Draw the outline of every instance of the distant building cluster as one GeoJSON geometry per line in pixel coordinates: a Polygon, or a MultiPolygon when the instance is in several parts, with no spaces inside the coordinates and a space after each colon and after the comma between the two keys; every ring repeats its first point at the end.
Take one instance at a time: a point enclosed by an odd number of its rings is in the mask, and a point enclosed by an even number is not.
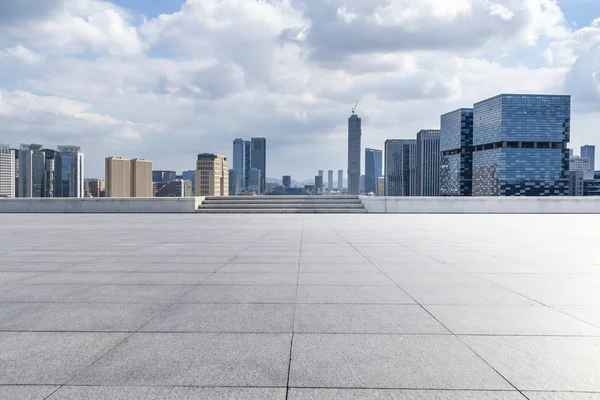
{"type": "MultiPolygon", "coordinates": [[[[600,186],[600,173],[594,171],[594,161],[595,147],[588,145],[581,147],[581,156],[574,156],[568,145],[570,141],[571,105],[570,95],[530,95],[502,94],[475,104],[473,108],[463,108],[441,115],[440,130],[423,130],[417,133],[416,139],[389,139],[385,141],[384,193],[388,196],[541,196],[598,195],[600,186]]],[[[349,138],[353,135],[349,126],[349,138]]]]}
{"type": "Polygon", "coordinates": [[[79,147],[62,145],[57,146],[56,150],[44,148],[42,144],[21,144],[19,149],[13,149],[8,145],[0,144],[0,198],[11,198],[18,197],[25,198],[84,197],[84,156],[79,147]]]}
{"type": "Polygon", "coordinates": [[[502,94],[473,104],[473,108],[461,108],[441,115],[439,129],[424,129],[417,132],[415,138],[387,139],[382,149],[364,148],[364,174],[361,174],[361,159],[362,121],[353,108],[348,121],[347,184],[345,188],[343,170],[320,169],[309,184],[293,182],[291,175],[284,175],[279,183],[267,182],[267,144],[265,138],[233,139],[233,162],[230,169],[226,156],[210,153],[198,154],[195,169],[184,171],[179,175],[173,170],[152,170],[152,161],[140,158],[106,157],[105,162],[105,179],[84,179],[84,156],[79,146],[59,146],[55,149],[47,149],[39,144],[21,144],[19,150],[0,143],[0,198],[29,197],[164,197],[250,195],[330,195],[339,194],[385,196],[600,196],[600,171],[595,170],[595,145],[583,145],[578,156],[569,148],[571,124],[571,98],[567,95],[502,94]]]}

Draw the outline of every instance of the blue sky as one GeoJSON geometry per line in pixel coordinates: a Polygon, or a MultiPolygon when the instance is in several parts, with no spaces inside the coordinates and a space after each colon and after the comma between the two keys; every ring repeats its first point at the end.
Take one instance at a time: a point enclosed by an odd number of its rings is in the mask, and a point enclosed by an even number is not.
{"type": "Polygon", "coordinates": [[[35,142],[51,147],[61,144],[81,145],[86,155],[86,176],[102,177],[104,156],[115,155],[152,159],[155,169],[192,170],[196,153],[215,152],[231,157],[231,141],[237,137],[265,136],[268,144],[267,175],[274,178],[289,173],[297,181],[311,178],[318,169],[346,169],[346,120],[357,98],[362,99],[358,112],[363,119],[363,147],[382,148],[386,138],[413,138],[418,130],[439,127],[440,114],[504,92],[567,93],[573,96],[572,148],[588,143],[600,145],[600,0],[273,0],[265,1],[243,0],[44,0],[23,0],[0,4],[0,142],[12,145],[35,142]]]}

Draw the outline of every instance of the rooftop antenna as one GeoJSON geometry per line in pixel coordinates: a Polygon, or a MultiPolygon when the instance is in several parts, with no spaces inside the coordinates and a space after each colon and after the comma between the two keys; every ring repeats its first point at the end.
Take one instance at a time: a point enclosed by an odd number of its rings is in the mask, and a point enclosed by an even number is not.
{"type": "Polygon", "coordinates": [[[358,99],[355,105],[352,109],[352,113],[354,116],[357,107],[359,103],[359,101],[358,99]]]}

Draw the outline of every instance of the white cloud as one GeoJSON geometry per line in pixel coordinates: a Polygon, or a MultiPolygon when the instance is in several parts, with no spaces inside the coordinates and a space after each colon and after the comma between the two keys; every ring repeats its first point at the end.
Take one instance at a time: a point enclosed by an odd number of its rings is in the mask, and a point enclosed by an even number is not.
{"type": "MultiPolygon", "coordinates": [[[[29,9],[21,9],[19,3],[3,5],[6,8],[15,7],[19,8],[19,14],[10,20],[0,20],[0,26],[3,31],[2,38],[18,42],[32,48],[43,49],[45,54],[75,54],[87,52],[103,52],[113,55],[135,55],[144,51],[144,45],[138,35],[137,28],[132,25],[132,18],[127,12],[111,3],[99,0],[65,0],[60,2],[50,2],[54,5],[45,10],[46,14],[40,16],[29,9]]],[[[36,8],[37,4],[31,4],[30,9],[36,8]]]]}
{"type": "Polygon", "coordinates": [[[15,59],[27,64],[33,65],[41,63],[45,60],[46,57],[20,45],[0,50],[0,59],[15,59]]]}

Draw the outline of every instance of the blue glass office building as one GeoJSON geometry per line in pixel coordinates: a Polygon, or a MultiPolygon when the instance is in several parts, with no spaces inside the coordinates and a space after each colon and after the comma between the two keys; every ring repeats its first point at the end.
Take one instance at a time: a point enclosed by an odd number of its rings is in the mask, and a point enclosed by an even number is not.
{"type": "Polygon", "coordinates": [[[377,149],[365,148],[365,193],[371,193],[369,192],[377,193],[377,178],[383,176],[382,170],[383,166],[382,161],[382,151],[377,149]]]}
{"type": "Polygon", "coordinates": [[[469,108],[462,108],[443,115],[441,117],[440,146],[440,196],[472,196],[472,165],[473,125],[473,109],[469,108]]]}
{"type": "Polygon", "coordinates": [[[473,114],[473,196],[559,196],[568,195],[568,152],[567,145],[570,139],[570,96],[548,95],[526,95],[502,94],[475,104],[473,114]]]}

